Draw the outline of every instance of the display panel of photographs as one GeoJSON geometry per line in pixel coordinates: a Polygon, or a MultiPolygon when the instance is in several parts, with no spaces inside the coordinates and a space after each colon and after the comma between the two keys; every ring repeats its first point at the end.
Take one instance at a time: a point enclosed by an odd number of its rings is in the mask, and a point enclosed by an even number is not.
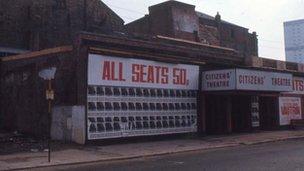
{"type": "Polygon", "coordinates": [[[87,112],[88,140],[125,137],[155,135],[197,132],[197,90],[158,89],[152,88],[124,87],[98,86],[89,85],[87,91],[88,95],[87,112]]]}

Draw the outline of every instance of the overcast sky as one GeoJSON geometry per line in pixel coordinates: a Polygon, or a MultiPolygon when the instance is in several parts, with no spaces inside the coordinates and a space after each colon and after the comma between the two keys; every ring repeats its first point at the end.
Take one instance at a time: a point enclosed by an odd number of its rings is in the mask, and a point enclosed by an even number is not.
{"type": "MultiPolygon", "coordinates": [[[[216,11],[220,12],[222,19],[239,25],[250,29],[250,32],[255,31],[257,32],[259,40],[259,56],[264,57],[282,60],[285,60],[284,42],[283,23],[285,21],[300,19],[304,19],[304,0],[179,0],[179,1],[188,3],[196,6],[196,11],[204,12],[215,17],[216,11]]],[[[111,8],[128,23],[141,17],[148,13],[148,7],[152,5],[166,1],[167,0],[101,0],[111,8]]]]}

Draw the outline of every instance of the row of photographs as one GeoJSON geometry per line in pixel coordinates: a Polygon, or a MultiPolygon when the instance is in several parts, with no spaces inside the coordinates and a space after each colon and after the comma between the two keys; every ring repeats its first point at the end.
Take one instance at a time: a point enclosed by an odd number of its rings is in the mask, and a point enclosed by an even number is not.
{"type": "Polygon", "coordinates": [[[154,116],[146,117],[148,116],[140,117],[141,116],[134,117],[131,116],[127,117],[89,117],[88,120],[88,129],[89,133],[104,132],[127,131],[147,129],[160,129],[179,128],[184,127],[182,128],[191,127],[196,127],[196,123],[197,121],[196,116],[192,115],[185,115],[181,116],[154,116]]]}
{"type": "Polygon", "coordinates": [[[100,132],[90,133],[88,134],[88,138],[89,140],[106,139],[114,138],[129,137],[139,136],[156,135],[172,134],[185,133],[195,132],[197,131],[197,127],[181,127],[179,128],[158,129],[145,129],[139,130],[125,131],[107,132],[100,132]]]}
{"type": "Polygon", "coordinates": [[[88,96],[121,96],[142,97],[153,97],[164,98],[168,97],[175,98],[196,98],[197,96],[197,91],[195,90],[185,90],[165,89],[145,88],[122,87],[118,87],[100,86],[88,86],[88,96]]]}
{"type": "Polygon", "coordinates": [[[93,139],[104,138],[143,135],[153,135],[169,133],[188,132],[192,132],[196,130],[197,120],[196,116],[197,112],[197,104],[196,99],[198,94],[196,90],[157,89],[153,88],[114,87],[108,86],[88,86],[88,101],[87,106],[88,116],[87,121],[88,125],[88,137],[93,139]]]}
{"type": "Polygon", "coordinates": [[[195,103],[145,103],[135,102],[137,103],[131,102],[88,102],[88,112],[95,111],[143,111],[171,111],[190,110],[196,110],[197,108],[197,104],[195,103]]]}

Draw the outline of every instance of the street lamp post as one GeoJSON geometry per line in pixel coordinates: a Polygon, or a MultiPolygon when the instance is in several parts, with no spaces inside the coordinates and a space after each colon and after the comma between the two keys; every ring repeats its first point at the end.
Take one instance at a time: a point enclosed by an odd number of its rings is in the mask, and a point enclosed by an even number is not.
{"type": "Polygon", "coordinates": [[[48,102],[48,121],[47,125],[48,133],[48,162],[52,161],[51,160],[51,125],[51,101],[54,100],[54,91],[51,84],[53,79],[54,79],[56,71],[56,67],[52,67],[50,68],[44,69],[39,72],[39,76],[45,80],[47,81],[48,86],[46,90],[46,99],[48,102]]]}

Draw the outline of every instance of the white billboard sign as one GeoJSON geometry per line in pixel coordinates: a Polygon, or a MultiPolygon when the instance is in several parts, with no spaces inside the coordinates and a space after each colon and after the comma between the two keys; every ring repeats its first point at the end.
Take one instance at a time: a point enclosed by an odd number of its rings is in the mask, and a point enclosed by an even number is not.
{"type": "Polygon", "coordinates": [[[259,71],[243,69],[237,69],[236,72],[237,81],[236,86],[238,90],[245,90],[266,91],[292,91],[292,75],[290,74],[281,73],[273,72],[259,71]]]}
{"type": "Polygon", "coordinates": [[[208,71],[203,73],[203,90],[208,91],[234,90],[262,91],[277,91],[279,92],[284,91],[289,92],[287,91],[292,91],[292,75],[283,73],[271,72],[253,70],[243,69],[227,69],[229,70],[224,70],[208,71]]]}
{"type": "Polygon", "coordinates": [[[199,70],[199,66],[178,64],[173,64],[144,60],[125,58],[112,57],[100,55],[90,54],[88,64],[88,85],[102,85],[115,86],[138,87],[163,88],[178,89],[187,89],[198,90],[199,70]]]}
{"type": "Polygon", "coordinates": [[[203,72],[202,77],[203,75],[203,78],[202,89],[211,91],[214,90],[231,90],[235,89],[235,69],[229,69],[225,70],[209,71],[203,72]]]}
{"type": "Polygon", "coordinates": [[[163,63],[154,61],[96,55],[90,54],[88,64],[88,79],[87,102],[87,137],[89,140],[126,137],[155,135],[197,132],[197,100],[199,73],[199,66],[163,63]]]}
{"type": "Polygon", "coordinates": [[[301,113],[301,98],[297,97],[280,97],[279,99],[279,103],[280,121],[280,125],[288,125],[290,124],[290,120],[295,119],[300,119],[302,118],[301,113]]]}

